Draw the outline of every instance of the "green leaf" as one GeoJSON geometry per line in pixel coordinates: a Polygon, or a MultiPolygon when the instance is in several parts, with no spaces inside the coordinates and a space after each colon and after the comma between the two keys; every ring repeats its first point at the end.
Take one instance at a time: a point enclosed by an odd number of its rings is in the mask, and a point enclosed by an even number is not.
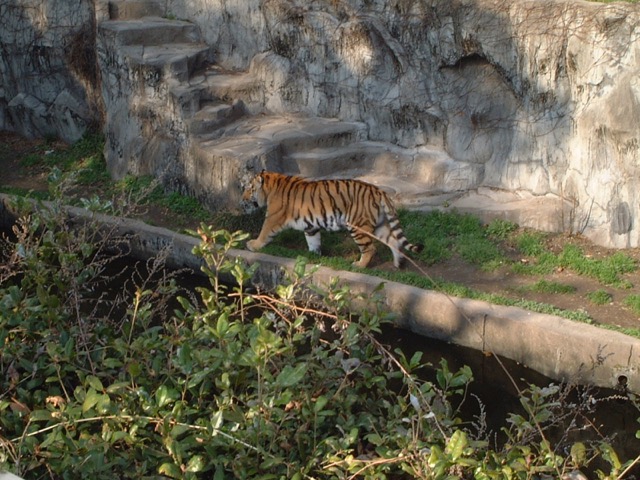
{"type": "Polygon", "coordinates": [[[455,462],[463,455],[465,449],[468,445],[468,440],[465,432],[458,430],[453,433],[453,434],[446,447],[446,452],[449,456],[452,461],[455,462]]]}
{"type": "Polygon", "coordinates": [[[222,410],[219,410],[214,413],[211,418],[211,425],[213,432],[211,434],[215,436],[218,432],[223,423],[223,414],[222,410]]]}
{"type": "Polygon", "coordinates": [[[578,442],[573,444],[571,448],[571,452],[570,452],[573,463],[577,466],[584,465],[587,459],[586,447],[582,442],[578,442]]]}
{"type": "Polygon", "coordinates": [[[127,389],[130,384],[130,382],[117,382],[108,386],[106,390],[107,393],[115,393],[127,389]]]}
{"type": "Polygon", "coordinates": [[[156,399],[156,403],[159,407],[163,407],[179,398],[179,393],[174,389],[169,388],[165,385],[161,385],[157,390],[155,395],[156,399]]]}
{"type": "Polygon", "coordinates": [[[101,394],[97,393],[93,388],[90,388],[85,397],[82,408],[82,412],[85,413],[96,405],[101,398],[101,394]]]}
{"type": "Polygon", "coordinates": [[[203,470],[206,464],[205,458],[201,455],[196,455],[191,457],[187,463],[186,468],[186,472],[199,472],[203,470]]]}
{"type": "Polygon", "coordinates": [[[599,446],[602,452],[602,456],[614,469],[619,470],[621,467],[621,463],[618,456],[612,446],[608,444],[604,443],[599,446]]]}
{"type": "Polygon", "coordinates": [[[315,413],[317,413],[323,410],[323,409],[326,405],[329,399],[325,396],[321,394],[316,400],[313,407],[315,413]]]}
{"type": "Polygon", "coordinates": [[[30,413],[29,418],[32,421],[38,421],[49,420],[52,418],[51,413],[53,413],[48,410],[35,410],[30,413]]]}
{"type": "Polygon", "coordinates": [[[277,377],[276,382],[279,386],[284,387],[289,387],[294,385],[298,383],[303,379],[306,374],[307,370],[307,366],[305,363],[301,363],[293,367],[287,364],[277,377]]]}
{"type": "Polygon", "coordinates": [[[158,468],[158,473],[169,476],[169,477],[178,479],[182,478],[182,473],[179,467],[172,463],[164,463],[158,468]]]}
{"type": "Polygon", "coordinates": [[[184,373],[190,374],[193,368],[193,362],[191,354],[191,346],[187,343],[185,343],[179,347],[177,353],[177,362],[178,366],[182,369],[184,373]]]}
{"type": "Polygon", "coordinates": [[[91,387],[97,391],[101,391],[100,392],[104,391],[104,387],[103,387],[102,383],[98,377],[91,375],[90,375],[86,377],[86,381],[90,387],[91,387]]]}

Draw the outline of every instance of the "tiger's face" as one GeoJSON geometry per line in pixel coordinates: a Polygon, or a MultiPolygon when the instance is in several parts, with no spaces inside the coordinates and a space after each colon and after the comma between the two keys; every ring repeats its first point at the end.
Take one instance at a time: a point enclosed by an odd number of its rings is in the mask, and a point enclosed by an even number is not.
{"type": "Polygon", "coordinates": [[[262,174],[257,174],[252,179],[243,192],[242,200],[243,206],[246,211],[254,210],[258,207],[262,207],[266,205],[266,196],[263,189],[263,185],[264,179],[262,174]]]}

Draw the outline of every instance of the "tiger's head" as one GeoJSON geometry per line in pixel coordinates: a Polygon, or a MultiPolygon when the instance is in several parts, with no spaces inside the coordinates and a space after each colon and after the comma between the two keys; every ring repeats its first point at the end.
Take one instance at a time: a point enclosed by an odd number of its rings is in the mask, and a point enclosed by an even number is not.
{"type": "Polygon", "coordinates": [[[245,211],[249,212],[258,208],[266,205],[266,195],[263,188],[264,180],[264,169],[262,172],[254,176],[246,186],[243,193],[242,200],[242,206],[245,211]]]}

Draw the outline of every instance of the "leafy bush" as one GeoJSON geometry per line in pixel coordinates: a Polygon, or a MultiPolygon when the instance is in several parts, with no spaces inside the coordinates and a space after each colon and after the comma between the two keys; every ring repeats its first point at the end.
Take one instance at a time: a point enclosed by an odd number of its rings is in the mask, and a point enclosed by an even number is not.
{"type": "Polygon", "coordinates": [[[114,284],[105,284],[111,251],[122,247],[125,240],[114,238],[90,222],[71,228],[62,207],[41,208],[24,215],[14,230],[15,238],[4,242],[0,277],[0,465],[30,478],[146,478],[160,475],[171,478],[482,478],[558,478],[599,458],[609,463],[611,479],[633,464],[620,462],[608,443],[550,445],[544,433],[566,418],[575,430],[580,409],[567,403],[565,390],[557,386],[531,387],[521,395],[522,412],[510,414],[504,432],[507,442],[499,446],[480,418],[474,425],[462,424],[458,409],[473,375],[467,366],[453,372],[442,361],[432,382],[416,376],[422,365],[420,352],[408,358],[400,351],[392,351],[377,338],[382,324],[391,320],[375,298],[366,298],[367,309],[355,312],[351,306],[354,295],[346,288],[333,283],[325,290],[307,288],[307,263],[299,259],[292,274],[270,295],[248,285],[256,267],[227,256],[228,250],[246,239],[246,235],[202,226],[196,233],[202,241],[193,251],[204,259],[206,282],[192,296],[181,291],[175,277],[164,270],[162,258],[148,262],[146,270],[118,279],[122,286],[109,301],[97,292],[114,284]],[[235,287],[221,281],[233,277],[235,287]]]}

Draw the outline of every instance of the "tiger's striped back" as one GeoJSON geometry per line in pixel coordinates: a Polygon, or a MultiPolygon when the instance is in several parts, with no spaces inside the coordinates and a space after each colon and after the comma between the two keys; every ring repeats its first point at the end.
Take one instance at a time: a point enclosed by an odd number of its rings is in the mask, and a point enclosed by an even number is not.
{"type": "Polygon", "coordinates": [[[404,255],[399,251],[404,250],[415,252],[421,251],[421,246],[409,243],[400,226],[395,209],[388,195],[376,186],[357,180],[348,179],[338,180],[309,180],[299,177],[270,172],[263,172],[256,176],[243,197],[245,201],[253,200],[260,206],[267,206],[266,217],[261,231],[257,239],[250,241],[247,245],[250,250],[257,250],[269,243],[275,234],[284,229],[289,228],[304,231],[310,252],[320,253],[320,229],[333,230],[347,229],[360,249],[361,257],[354,265],[364,268],[370,261],[375,251],[372,238],[376,238],[390,247],[394,256],[394,264],[399,267],[404,255]]]}

